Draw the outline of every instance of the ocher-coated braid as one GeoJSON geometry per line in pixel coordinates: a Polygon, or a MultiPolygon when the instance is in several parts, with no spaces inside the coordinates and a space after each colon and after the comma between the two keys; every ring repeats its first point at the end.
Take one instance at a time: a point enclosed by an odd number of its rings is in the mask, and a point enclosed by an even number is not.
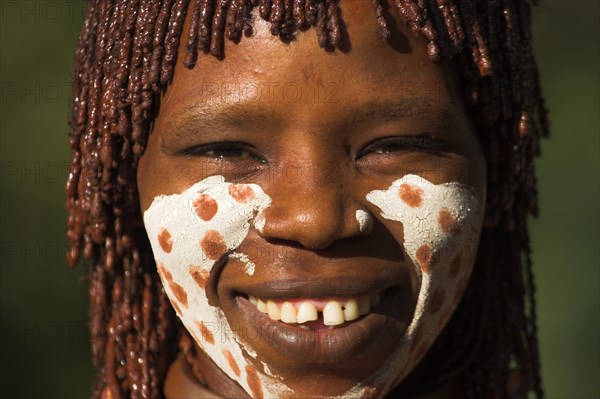
{"type": "MultiPolygon", "coordinates": [[[[191,337],[177,320],[160,282],[143,227],[135,176],[138,161],[145,148],[150,127],[158,106],[157,100],[172,79],[180,40],[186,40],[186,53],[180,56],[186,67],[193,68],[199,56],[224,57],[224,39],[238,41],[256,16],[271,23],[271,33],[292,41],[298,30],[315,26],[318,46],[334,50],[342,41],[340,26],[343,7],[353,3],[337,0],[98,0],[89,3],[75,56],[70,140],[72,160],[66,187],[68,216],[69,262],[73,266],[80,257],[90,260],[90,327],[93,360],[99,374],[92,398],[98,398],[107,386],[115,398],[161,398],[166,371],[179,351],[183,352],[199,380],[203,381],[191,337]],[[187,37],[181,38],[188,11],[191,23],[187,37]]],[[[548,122],[531,44],[531,0],[389,0],[411,32],[427,40],[427,52],[432,61],[455,56],[463,78],[465,97],[473,115],[488,165],[486,221],[473,274],[459,307],[423,362],[429,373],[418,389],[425,390],[460,375],[465,379],[468,398],[506,398],[504,386],[511,360],[523,372],[522,398],[530,391],[542,399],[535,305],[535,287],[532,271],[527,224],[528,216],[537,213],[537,193],[533,158],[539,154],[539,138],[548,135],[548,122]]],[[[382,0],[371,0],[381,40],[388,40],[391,34],[382,0]]]]}

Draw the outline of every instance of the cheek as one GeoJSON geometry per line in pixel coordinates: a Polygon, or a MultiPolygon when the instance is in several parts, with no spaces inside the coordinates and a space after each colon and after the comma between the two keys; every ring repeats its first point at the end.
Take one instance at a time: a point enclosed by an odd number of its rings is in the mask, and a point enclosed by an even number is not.
{"type": "Polygon", "coordinates": [[[381,209],[382,217],[392,222],[399,222],[403,225],[404,239],[403,245],[407,254],[418,269],[419,274],[426,276],[441,273],[456,275],[460,273],[460,257],[467,256],[463,252],[475,252],[481,223],[479,210],[480,206],[479,200],[472,190],[458,183],[447,183],[436,185],[416,175],[408,175],[396,181],[386,190],[374,190],[367,195],[367,200],[381,209]]]}
{"type": "Polygon", "coordinates": [[[445,325],[461,298],[472,271],[482,220],[482,205],[473,190],[461,184],[452,182],[436,185],[416,175],[408,175],[396,181],[386,190],[374,190],[367,195],[367,200],[381,209],[381,216],[391,223],[398,222],[402,224],[404,235],[403,247],[421,281],[413,317],[409,326],[404,343],[408,351],[405,358],[407,369],[413,368],[429,349],[445,325]]]}
{"type": "Polygon", "coordinates": [[[270,203],[270,199],[258,185],[233,184],[225,182],[221,176],[212,176],[193,185],[181,193],[167,196],[157,196],[144,214],[144,223],[157,265],[157,270],[169,298],[179,318],[198,344],[228,376],[237,381],[249,392],[256,391],[261,387],[253,367],[249,366],[243,349],[233,336],[222,333],[232,331],[221,309],[210,304],[206,293],[213,268],[217,262],[227,254],[240,260],[234,264],[246,263],[246,272],[252,275],[251,262],[244,254],[233,252],[244,240],[256,215],[261,213],[270,203]]]}

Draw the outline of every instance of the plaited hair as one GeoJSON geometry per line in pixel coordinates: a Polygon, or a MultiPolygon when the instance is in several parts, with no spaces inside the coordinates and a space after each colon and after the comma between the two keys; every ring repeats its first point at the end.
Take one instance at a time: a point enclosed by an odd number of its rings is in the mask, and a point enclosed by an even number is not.
{"type": "MultiPolygon", "coordinates": [[[[106,386],[115,398],[161,398],[166,371],[180,350],[192,365],[195,354],[192,339],[177,319],[160,282],[142,222],[135,175],[138,162],[144,150],[160,96],[173,77],[180,40],[187,40],[187,53],[179,57],[189,69],[203,53],[222,58],[225,38],[237,42],[252,24],[251,9],[258,7],[259,17],[270,22],[271,33],[289,41],[299,29],[316,28],[319,47],[334,49],[341,44],[339,1],[335,0],[95,0],[89,3],[76,54],[74,70],[70,144],[72,148],[72,163],[67,185],[69,263],[74,266],[81,257],[89,260],[91,338],[93,361],[98,373],[92,398],[99,398],[106,386]],[[181,38],[187,12],[192,12],[188,38],[181,38]]],[[[543,398],[537,338],[535,293],[526,218],[537,213],[536,183],[533,159],[539,153],[538,140],[549,131],[531,44],[530,22],[531,0],[396,0],[390,2],[413,33],[426,39],[429,59],[455,58],[461,70],[464,93],[473,116],[488,165],[488,196],[486,219],[473,274],[460,305],[422,363],[429,370],[419,385],[425,391],[460,375],[465,380],[468,398],[507,398],[504,387],[510,365],[521,369],[523,377],[518,398],[533,392],[537,398],[543,398]]],[[[381,40],[388,41],[391,33],[385,18],[388,3],[372,0],[381,40]]]]}

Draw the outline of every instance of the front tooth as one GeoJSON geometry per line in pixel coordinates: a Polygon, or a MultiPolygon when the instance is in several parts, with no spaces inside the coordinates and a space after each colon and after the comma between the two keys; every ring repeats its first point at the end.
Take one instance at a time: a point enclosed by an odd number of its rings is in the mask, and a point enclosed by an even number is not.
{"type": "Polygon", "coordinates": [[[259,311],[264,313],[268,313],[268,311],[266,303],[259,299],[258,298],[256,305],[256,306],[259,311]]]}
{"type": "Polygon", "coordinates": [[[312,321],[318,319],[317,308],[310,302],[302,302],[298,308],[297,317],[297,323],[303,323],[307,321],[312,321]]]}
{"type": "Polygon", "coordinates": [[[341,307],[337,301],[329,301],[325,306],[323,310],[323,321],[325,325],[338,325],[344,323],[344,315],[341,307]]]}
{"type": "Polygon", "coordinates": [[[254,297],[250,295],[249,297],[249,301],[254,305],[256,306],[258,301],[257,298],[254,297]]]}
{"type": "Polygon", "coordinates": [[[355,299],[351,299],[346,302],[346,303],[343,311],[345,320],[348,321],[354,320],[358,318],[360,314],[357,302],[355,299]]]}
{"type": "Polygon", "coordinates": [[[271,300],[268,300],[266,306],[267,304],[267,308],[268,316],[273,320],[280,320],[280,310],[278,306],[271,300]]]}
{"type": "Polygon", "coordinates": [[[287,301],[282,304],[281,309],[281,321],[287,323],[295,323],[297,322],[296,311],[292,303],[287,301]]]}
{"type": "Polygon", "coordinates": [[[360,315],[363,315],[369,313],[370,309],[370,298],[367,296],[363,296],[359,298],[358,302],[358,306],[360,315]]]}

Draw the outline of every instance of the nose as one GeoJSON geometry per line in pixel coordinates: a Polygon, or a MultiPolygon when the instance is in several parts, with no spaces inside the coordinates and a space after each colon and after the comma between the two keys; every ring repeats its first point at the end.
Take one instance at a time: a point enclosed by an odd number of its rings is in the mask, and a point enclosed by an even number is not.
{"type": "Polygon", "coordinates": [[[299,167],[294,168],[294,173],[280,173],[266,189],[271,198],[272,202],[257,219],[260,226],[259,233],[264,239],[271,241],[283,240],[297,243],[308,249],[316,250],[325,249],[337,241],[366,233],[363,221],[357,220],[357,210],[361,209],[359,202],[350,186],[345,183],[351,183],[338,168],[337,173],[333,174],[331,168],[310,167],[306,163],[299,167]]]}

